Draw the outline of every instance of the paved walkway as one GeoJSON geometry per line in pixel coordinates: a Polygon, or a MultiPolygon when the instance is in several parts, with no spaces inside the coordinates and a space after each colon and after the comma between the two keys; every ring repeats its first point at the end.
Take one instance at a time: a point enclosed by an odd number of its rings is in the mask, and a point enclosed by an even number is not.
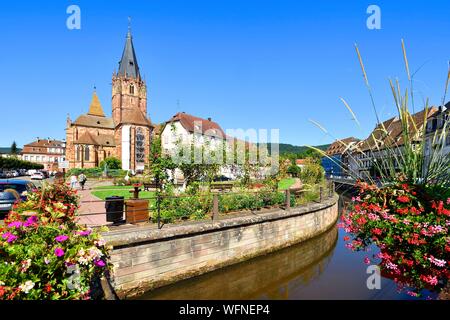
{"type": "Polygon", "coordinates": [[[85,190],[81,190],[81,188],[77,188],[78,192],[80,196],[80,207],[78,211],[79,216],[78,223],[83,224],[90,226],[95,226],[108,225],[112,223],[106,222],[106,215],[105,202],[91,194],[93,187],[101,185],[109,185],[110,183],[101,182],[93,181],[87,181],[85,186],[85,190]],[[91,215],[94,213],[99,213],[101,214],[91,215]]]}
{"type": "Polygon", "coordinates": [[[295,182],[291,187],[290,185],[289,189],[297,189],[302,188],[303,185],[300,179],[299,178],[295,178],[295,182]]]}

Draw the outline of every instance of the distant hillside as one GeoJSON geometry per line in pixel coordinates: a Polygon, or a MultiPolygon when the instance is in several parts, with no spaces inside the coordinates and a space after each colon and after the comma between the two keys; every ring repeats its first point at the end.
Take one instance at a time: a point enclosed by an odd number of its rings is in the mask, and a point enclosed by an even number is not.
{"type": "MultiPolygon", "coordinates": [[[[10,154],[11,148],[9,147],[0,147],[0,154],[10,154]]],[[[17,148],[17,153],[19,153],[23,150],[21,148],[17,148]]]]}
{"type": "MultiPolygon", "coordinates": [[[[295,146],[290,144],[286,144],[280,143],[279,146],[279,152],[281,155],[290,153],[293,154],[298,154],[303,153],[311,149],[306,146],[295,146]]],[[[324,151],[330,146],[330,144],[326,144],[324,145],[314,146],[314,147],[324,151]]],[[[271,152],[270,147],[269,145],[269,153],[271,152]]]]}

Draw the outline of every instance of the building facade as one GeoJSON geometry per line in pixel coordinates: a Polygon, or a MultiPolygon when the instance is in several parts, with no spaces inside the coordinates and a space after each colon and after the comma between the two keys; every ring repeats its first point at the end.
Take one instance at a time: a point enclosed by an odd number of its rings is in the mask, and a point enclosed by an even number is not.
{"type": "Polygon", "coordinates": [[[340,140],[337,140],[330,145],[326,151],[326,156],[322,157],[322,167],[324,168],[325,174],[328,177],[334,176],[341,177],[346,177],[351,175],[349,164],[351,156],[352,149],[355,144],[360,141],[359,139],[352,137],[340,140]]]}
{"type": "Polygon", "coordinates": [[[66,156],[69,163],[69,168],[91,168],[99,166],[102,160],[108,157],[114,157],[120,159],[122,163],[122,169],[135,171],[143,170],[150,151],[150,141],[153,127],[147,113],[147,90],[146,83],[141,77],[132,38],[131,32],[129,29],[126,39],[124,50],[119,65],[118,72],[114,72],[112,78],[112,100],[111,105],[112,117],[106,117],[95,90],[88,112],[80,116],[74,122],[68,117],[66,127],[66,139],[67,143],[66,156]]]}
{"type": "MultiPolygon", "coordinates": [[[[379,168],[384,167],[388,165],[396,170],[399,166],[398,160],[401,159],[405,142],[404,137],[402,120],[398,117],[393,117],[377,125],[368,138],[358,143],[353,147],[353,151],[349,160],[349,167],[353,177],[361,179],[373,179],[377,180],[380,176],[379,168]]],[[[438,110],[437,108],[433,107],[427,111],[423,110],[410,115],[409,128],[409,140],[412,141],[413,145],[418,147],[423,137],[423,132],[422,128],[431,120],[438,110]]]]}
{"type": "Polygon", "coordinates": [[[427,123],[425,141],[425,169],[433,157],[444,157],[450,155],[450,101],[444,106],[440,106],[437,112],[432,115],[427,123]]]}
{"type": "Polygon", "coordinates": [[[25,145],[24,146],[21,152],[21,156],[22,160],[29,161],[35,163],[42,164],[45,170],[52,172],[56,172],[59,168],[59,164],[65,160],[65,154],[66,144],[64,141],[45,139],[38,139],[37,140],[25,145]]]}

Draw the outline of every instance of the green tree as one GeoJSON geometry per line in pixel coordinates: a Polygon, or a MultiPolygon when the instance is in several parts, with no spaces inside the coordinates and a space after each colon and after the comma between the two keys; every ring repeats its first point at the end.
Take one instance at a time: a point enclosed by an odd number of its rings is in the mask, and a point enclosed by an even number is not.
{"type": "Polygon", "coordinates": [[[149,162],[146,172],[146,175],[153,179],[158,186],[161,191],[162,185],[170,184],[169,177],[170,179],[169,172],[174,171],[176,167],[172,160],[169,156],[163,154],[161,144],[161,137],[157,137],[152,140],[150,147],[149,162]]]}
{"type": "Polygon", "coordinates": [[[287,172],[288,173],[293,177],[299,177],[301,172],[301,168],[295,164],[293,164],[288,167],[287,172]]]}
{"type": "Polygon", "coordinates": [[[121,169],[122,166],[121,162],[122,161],[117,158],[113,157],[108,157],[101,161],[99,167],[103,169],[106,163],[108,169],[121,169]]]}
{"type": "Polygon", "coordinates": [[[13,155],[17,155],[18,151],[17,149],[17,145],[15,141],[14,140],[11,146],[10,153],[13,155]]]}

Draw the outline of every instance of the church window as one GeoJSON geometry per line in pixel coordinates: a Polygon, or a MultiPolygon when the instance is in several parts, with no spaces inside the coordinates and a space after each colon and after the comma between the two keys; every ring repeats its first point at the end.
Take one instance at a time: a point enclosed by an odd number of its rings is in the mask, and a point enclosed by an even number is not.
{"type": "Polygon", "coordinates": [[[136,129],[135,140],[135,155],[136,163],[144,163],[145,155],[145,136],[143,131],[141,127],[136,129]]]}
{"type": "Polygon", "coordinates": [[[82,150],[81,146],[77,146],[76,149],[76,159],[77,161],[81,161],[82,150]]]}
{"type": "Polygon", "coordinates": [[[129,89],[130,93],[130,94],[134,94],[134,86],[135,85],[131,84],[129,89]]]}
{"type": "Polygon", "coordinates": [[[89,146],[85,146],[84,155],[84,159],[85,161],[89,161],[90,154],[90,150],[89,146]]]}

